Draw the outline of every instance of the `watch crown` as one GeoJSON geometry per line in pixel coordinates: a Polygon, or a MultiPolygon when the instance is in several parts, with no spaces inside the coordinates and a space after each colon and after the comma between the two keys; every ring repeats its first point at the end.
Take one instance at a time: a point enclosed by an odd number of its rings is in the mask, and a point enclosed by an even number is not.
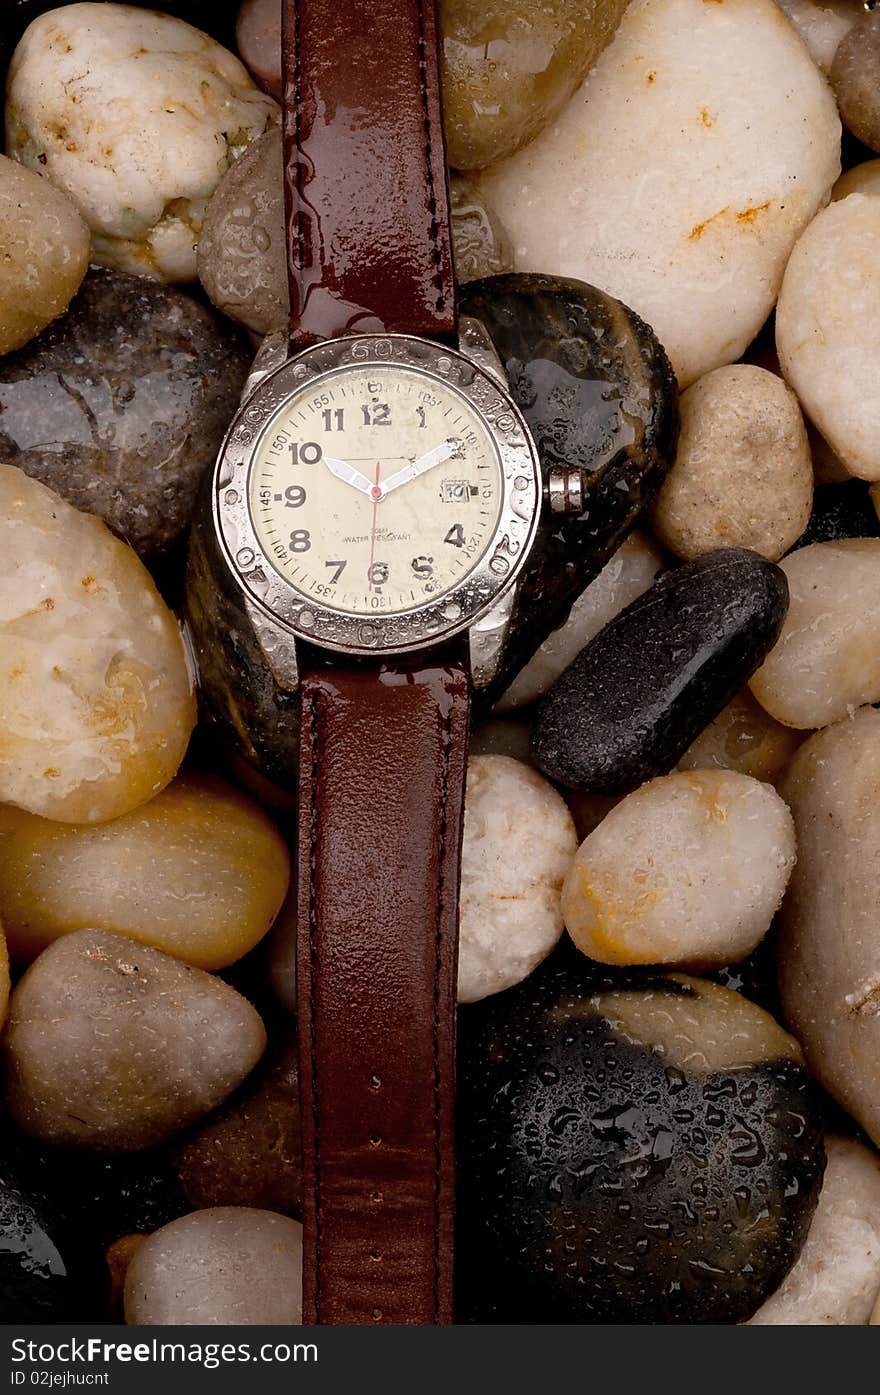
{"type": "Polygon", "coordinates": [[[550,508],[553,513],[580,513],[583,509],[583,470],[579,467],[567,467],[554,467],[549,470],[547,492],[550,508]]]}

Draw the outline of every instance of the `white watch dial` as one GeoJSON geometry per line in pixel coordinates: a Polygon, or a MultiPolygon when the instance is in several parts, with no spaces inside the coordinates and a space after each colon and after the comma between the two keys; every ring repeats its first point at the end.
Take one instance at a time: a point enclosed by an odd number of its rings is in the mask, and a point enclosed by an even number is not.
{"type": "Polygon", "coordinates": [[[283,578],[304,597],[330,609],[353,615],[395,614],[418,608],[459,586],[480,561],[495,538],[503,496],[502,466],[496,442],[474,405],[452,385],[413,368],[374,364],[344,367],[291,395],[269,421],[255,449],[249,474],[248,503],[254,530],[263,552],[283,578]]]}

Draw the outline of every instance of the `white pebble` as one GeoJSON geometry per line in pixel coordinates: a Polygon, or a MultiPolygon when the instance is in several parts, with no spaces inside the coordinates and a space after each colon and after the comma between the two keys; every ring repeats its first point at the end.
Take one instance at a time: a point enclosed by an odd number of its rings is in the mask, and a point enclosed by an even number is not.
{"type": "Polygon", "coordinates": [[[722,5],[696,0],[632,0],[615,38],[559,119],[524,149],[484,174],[481,188],[511,236],[516,269],[576,277],[620,298],[651,325],[669,354],[682,387],[715,367],[738,359],[770,313],[792,245],[826,198],[839,172],[840,125],[832,94],[796,33],[771,0],[726,0],[722,5]]]}
{"type": "Polygon", "coordinates": [[[622,610],[651,586],[664,565],[664,557],[653,543],[640,533],[633,533],[625,541],[594,580],[575,601],[565,623],[552,633],[516,677],[496,706],[497,711],[504,712],[529,704],[545,693],[586,644],[622,610]]]}
{"type": "Polygon", "coordinates": [[[232,159],[279,117],[277,103],[257,89],[239,60],[214,40],[179,19],[137,7],[108,3],[79,3],[50,11],[33,20],[16,48],[9,71],[6,107],[7,153],[47,176],[70,195],[91,229],[94,259],[102,264],[171,281],[195,280],[197,243],[207,203],[232,159]]]}
{"type": "Polygon", "coordinates": [[[806,45],[814,61],[827,76],[837,48],[862,11],[859,0],[827,0],[823,3],[816,3],[812,0],[775,0],[795,28],[806,45]]]}
{"type": "Polygon", "coordinates": [[[786,269],[776,314],[776,339],[782,370],[809,416],[850,473],[869,480],[880,480],[880,327],[880,201],[865,193],[854,193],[822,210],[799,240],[786,269]]]}
{"type": "Polygon", "coordinates": [[[789,581],[790,608],[776,644],[749,683],[754,696],[771,715],[788,726],[806,729],[822,727],[841,719],[856,706],[880,701],[880,538],[855,538],[811,544],[787,556],[780,564],[789,581]]]}
{"type": "Polygon", "coordinates": [[[563,928],[560,895],[562,884],[578,845],[574,825],[565,802],[550,784],[534,770],[509,757],[477,756],[469,762],[462,860],[458,997],[460,1002],[473,1002],[514,985],[529,975],[556,945],[563,928]]]}
{"type": "Polygon", "coordinates": [[[598,962],[624,965],[666,963],[697,967],[729,964],[745,957],[763,937],[781,900],[796,857],[793,823],[785,803],[770,786],[741,774],[722,769],[676,773],[653,780],[624,798],[583,842],[564,884],[562,904],[566,927],[578,948],[598,962]]]}
{"type": "Polygon", "coordinates": [[[826,1137],[827,1166],[817,1206],[802,1252],[780,1287],[750,1319],[750,1325],[867,1325],[880,1285],[880,1159],[875,1152],[852,1138],[826,1137]]]}
{"type": "Polygon", "coordinates": [[[801,536],[810,516],[813,490],[812,460],[805,426],[796,397],[774,373],[750,364],[736,364],[714,370],[689,387],[681,399],[681,432],[675,461],[662,486],[653,511],[653,528],[660,541],[679,556],[689,560],[720,547],[749,548],[776,562],[801,536]]]}

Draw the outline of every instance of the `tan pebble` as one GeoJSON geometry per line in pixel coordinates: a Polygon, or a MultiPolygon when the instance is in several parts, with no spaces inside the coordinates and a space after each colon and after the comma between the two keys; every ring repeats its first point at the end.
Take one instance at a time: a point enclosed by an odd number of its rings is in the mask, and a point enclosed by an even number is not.
{"type": "Polygon", "coordinates": [[[0,156],[0,347],[0,355],[24,345],[67,309],[89,266],[89,232],[74,203],[66,195],[43,178],[4,156],[0,156]]]}
{"type": "Polygon", "coordinates": [[[563,931],[560,897],[561,885],[577,846],[574,824],[564,801],[551,784],[531,768],[504,755],[473,756],[468,767],[461,877],[458,1001],[472,1002],[519,983],[550,953],[563,931]]]}
{"type": "Polygon", "coordinates": [[[9,806],[0,806],[0,919],[5,923],[13,958],[27,963],[61,935],[87,927],[125,934],[203,969],[220,969],[240,958],[267,933],[284,899],[290,877],[287,845],[266,815],[251,800],[215,776],[187,772],[138,810],[101,826],[54,823],[9,806]]]}
{"type": "Polygon", "coordinates": [[[778,641],[748,684],[757,700],[776,720],[795,728],[815,729],[837,721],[858,706],[880,700],[880,539],[854,538],[807,545],[784,558],[780,564],[789,582],[790,606],[778,641]]]}
{"type": "Polygon", "coordinates": [[[873,150],[880,151],[880,15],[870,12],[861,14],[841,41],[835,53],[829,76],[843,121],[858,140],[873,150]]]}
{"type": "Polygon", "coordinates": [[[803,733],[778,723],[755,699],[746,687],[722,711],[717,718],[706,727],[678,763],[679,770],[714,768],[729,769],[775,785],[804,738],[803,733]]]}
{"type": "Polygon", "coordinates": [[[0,467],[0,800],[64,822],[100,822],[127,813],[160,791],[174,776],[186,750],[196,715],[193,685],[178,625],[137,556],[94,516],[79,512],[46,487],[10,465],[0,467]]]}
{"type": "Polygon", "coordinates": [[[880,194],[880,158],[856,165],[844,172],[835,184],[832,193],[832,201],[838,201],[847,197],[852,193],[861,193],[867,195],[880,194]]]}
{"type": "Polygon", "coordinates": [[[131,1150],[157,1145],[201,1118],[227,1098],[259,1060],[266,1042],[262,1019],[242,996],[219,979],[127,938],[102,931],[81,931],[66,935],[46,949],[24,974],[13,992],[4,1043],[6,1103],[11,1116],[20,1127],[47,1142],[70,1146],[131,1150]]]}
{"type": "Polygon", "coordinates": [[[147,1234],[133,1233],[123,1236],[110,1244],[105,1253],[105,1260],[110,1274],[110,1288],[109,1307],[112,1320],[123,1321],[123,1300],[125,1279],[129,1266],[137,1251],[147,1238],[147,1234]]]}
{"type": "Polygon", "coordinates": [[[198,1211],[173,1221],[152,1234],[137,1252],[128,1270],[125,1285],[125,1320],[130,1325],[187,1326],[296,1325],[302,1322],[302,1228],[298,1222],[270,1211],[244,1207],[221,1207],[198,1211]]]}
{"type": "Polygon", "coordinates": [[[851,474],[870,480],[880,479],[880,394],[875,390],[880,372],[880,201],[863,193],[854,193],[819,212],[798,242],[787,265],[777,307],[776,340],[784,375],[827,443],[851,474]]]}
{"type": "Polygon", "coordinates": [[[758,552],[772,561],[779,560],[801,535],[809,518],[812,502],[813,470],[806,430],[795,394],[774,374],[754,365],[738,364],[716,369],[692,385],[681,397],[681,432],[675,461],[660,490],[652,515],[653,530],[662,543],[687,561],[720,547],[744,547],[758,552]]]}
{"type": "Polygon", "coordinates": [[[880,926],[877,914],[877,868],[880,863],[880,711],[867,707],[810,738],[795,755],[781,789],[795,820],[799,858],[779,918],[778,960],[780,994],[785,1017],[802,1044],[812,1073],[878,1145],[880,1141],[880,926]]]}
{"type": "Polygon", "coordinates": [[[780,902],[796,856],[791,815],[772,787],[732,771],[702,770],[657,778],[624,798],[582,843],[563,886],[562,907],[566,928],[579,949],[598,962],[625,965],[665,963],[704,968],[738,961],[748,955],[766,932],[780,902]]]}

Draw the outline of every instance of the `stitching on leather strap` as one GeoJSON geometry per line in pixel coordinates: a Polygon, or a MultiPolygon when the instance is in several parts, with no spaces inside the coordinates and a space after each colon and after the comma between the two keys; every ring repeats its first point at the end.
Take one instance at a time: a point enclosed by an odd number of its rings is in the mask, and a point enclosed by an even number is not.
{"type": "Polygon", "coordinates": [[[448,690],[449,701],[442,728],[443,747],[441,769],[438,868],[438,883],[436,903],[433,1003],[434,1139],[434,1322],[439,1323],[441,1267],[441,1226],[442,1156],[440,1037],[441,984],[443,960],[443,943],[445,871],[449,792],[449,770],[452,741],[452,716],[454,701],[453,692],[448,690]]]}
{"type": "Polygon", "coordinates": [[[317,804],[318,752],[318,707],[319,695],[317,687],[312,693],[309,708],[311,744],[311,772],[309,848],[309,943],[310,961],[309,1010],[311,1077],[312,1143],[314,1180],[315,1295],[314,1302],[316,1323],[320,1323],[321,1281],[321,1215],[318,1090],[317,1079],[317,1037],[315,1021],[315,994],[317,974],[316,927],[317,804]]]}
{"type": "Polygon", "coordinates": [[[433,282],[438,292],[434,307],[439,311],[445,308],[446,304],[442,251],[440,243],[436,193],[433,170],[429,95],[427,77],[426,42],[424,8],[424,0],[417,0],[417,7],[419,27],[419,73],[422,102],[426,165],[429,191],[430,229],[435,267],[433,282]]]}

